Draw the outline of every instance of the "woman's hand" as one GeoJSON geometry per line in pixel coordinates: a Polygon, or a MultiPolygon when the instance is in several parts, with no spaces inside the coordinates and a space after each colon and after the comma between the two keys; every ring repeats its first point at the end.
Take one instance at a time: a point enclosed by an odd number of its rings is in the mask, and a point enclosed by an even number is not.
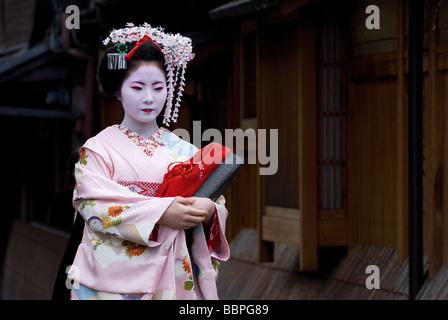
{"type": "Polygon", "coordinates": [[[215,210],[215,205],[213,201],[208,198],[200,197],[193,197],[189,199],[194,199],[195,201],[192,205],[193,208],[201,209],[203,210],[207,210],[207,214],[206,218],[202,221],[204,229],[206,232],[210,230],[213,219],[213,215],[215,210]]]}
{"type": "Polygon", "coordinates": [[[189,198],[177,197],[166,210],[159,220],[158,223],[165,225],[178,230],[189,229],[196,226],[198,224],[207,220],[209,217],[208,205],[203,201],[197,199],[207,199],[205,198],[189,198]]]}

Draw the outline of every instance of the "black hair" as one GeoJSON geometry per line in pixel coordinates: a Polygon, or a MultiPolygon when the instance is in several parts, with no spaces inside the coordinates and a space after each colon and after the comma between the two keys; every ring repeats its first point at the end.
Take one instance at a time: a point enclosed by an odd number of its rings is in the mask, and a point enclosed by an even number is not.
{"type": "MultiPolygon", "coordinates": [[[[108,68],[107,53],[117,53],[117,45],[113,45],[106,50],[99,64],[97,76],[103,90],[107,97],[112,97],[120,93],[122,84],[128,76],[130,72],[134,70],[143,63],[148,62],[156,63],[165,74],[166,77],[166,70],[164,54],[156,44],[149,40],[141,43],[139,47],[134,51],[131,57],[127,62],[127,69],[117,69],[111,70],[108,68]]],[[[128,44],[127,42],[128,52],[135,47],[135,42],[128,44]]]]}

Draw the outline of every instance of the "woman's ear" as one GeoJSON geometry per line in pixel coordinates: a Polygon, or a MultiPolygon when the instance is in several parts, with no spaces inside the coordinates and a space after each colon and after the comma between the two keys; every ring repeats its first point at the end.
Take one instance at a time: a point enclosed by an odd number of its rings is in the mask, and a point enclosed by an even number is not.
{"type": "Polygon", "coordinates": [[[120,101],[122,101],[121,95],[120,94],[116,94],[117,99],[120,101]]]}

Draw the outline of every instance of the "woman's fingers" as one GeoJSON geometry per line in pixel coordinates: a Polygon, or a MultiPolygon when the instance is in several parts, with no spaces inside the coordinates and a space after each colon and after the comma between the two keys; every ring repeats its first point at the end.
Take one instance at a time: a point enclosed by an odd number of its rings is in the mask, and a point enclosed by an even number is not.
{"type": "Polygon", "coordinates": [[[195,208],[191,205],[197,200],[190,198],[177,197],[164,213],[159,221],[159,223],[167,225],[175,229],[188,229],[194,227],[205,220],[208,215],[208,211],[204,209],[200,208],[195,208]]]}
{"type": "Polygon", "coordinates": [[[180,204],[185,205],[192,205],[195,201],[195,199],[193,198],[189,198],[178,197],[175,201],[180,204]]]}
{"type": "Polygon", "coordinates": [[[189,216],[202,217],[206,217],[208,213],[208,211],[204,209],[200,209],[189,207],[187,211],[187,214],[191,215],[189,216]]]}

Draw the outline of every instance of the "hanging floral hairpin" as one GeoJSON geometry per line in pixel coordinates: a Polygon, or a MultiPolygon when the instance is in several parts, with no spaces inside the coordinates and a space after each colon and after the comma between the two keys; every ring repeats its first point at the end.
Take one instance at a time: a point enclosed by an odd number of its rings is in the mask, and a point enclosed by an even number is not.
{"type": "Polygon", "coordinates": [[[124,43],[120,43],[117,47],[117,52],[115,53],[108,53],[107,57],[108,61],[108,68],[112,70],[121,69],[126,69],[127,67],[126,58],[126,54],[128,50],[128,46],[124,43]]]}
{"type": "Polygon", "coordinates": [[[167,73],[167,99],[163,122],[166,126],[172,121],[176,123],[181,99],[185,84],[185,71],[187,62],[194,58],[194,53],[192,53],[192,42],[190,38],[177,34],[165,33],[161,27],[153,28],[145,22],[142,26],[136,26],[131,23],[127,23],[125,28],[114,30],[109,35],[103,42],[104,46],[110,42],[117,43],[117,53],[108,53],[108,68],[113,70],[118,69],[126,69],[127,65],[126,61],[130,59],[133,53],[143,41],[151,41],[157,45],[164,54],[167,73]],[[129,52],[126,43],[136,42],[136,46],[129,52]],[[175,95],[175,87],[178,86],[176,98],[175,95]],[[174,111],[172,112],[172,107],[174,101],[174,111]]]}

